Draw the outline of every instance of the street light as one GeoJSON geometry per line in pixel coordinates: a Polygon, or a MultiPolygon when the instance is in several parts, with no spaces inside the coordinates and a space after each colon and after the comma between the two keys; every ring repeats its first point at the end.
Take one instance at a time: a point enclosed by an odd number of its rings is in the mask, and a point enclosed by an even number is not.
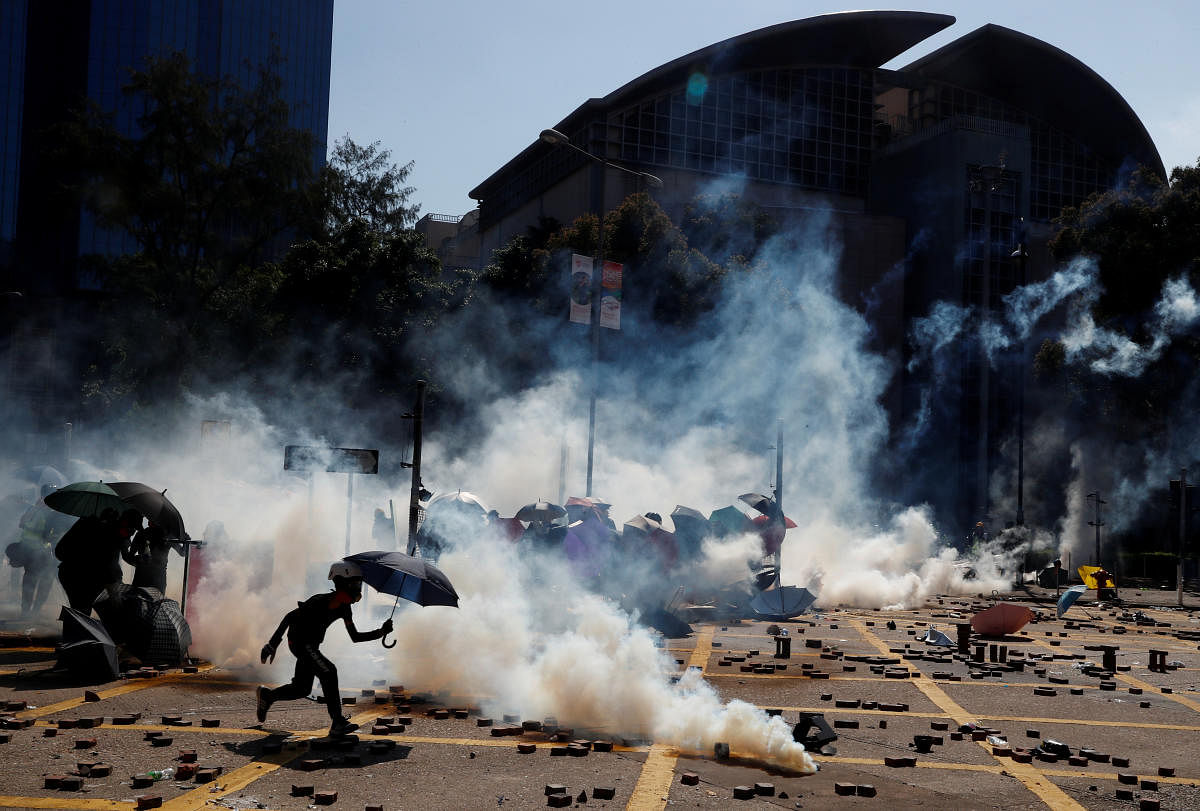
{"type": "MultiPolygon", "coordinates": [[[[1022,527],[1025,523],[1023,505],[1023,456],[1024,422],[1026,355],[1026,345],[1023,337],[1021,343],[1021,354],[1018,373],[1018,457],[1016,525],[1022,527]]],[[[1018,258],[1019,278],[1018,284],[1022,289],[1026,284],[1026,263],[1029,255],[1024,242],[1020,242],[1015,250],[1010,254],[1010,258],[1018,258]]]]}
{"type": "Polygon", "coordinates": [[[1100,498],[1099,491],[1095,491],[1086,495],[1086,499],[1095,499],[1095,505],[1096,517],[1095,521],[1089,521],[1088,524],[1095,527],[1095,558],[1097,566],[1102,566],[1100,554],[1100,539],[1101,527],[1105,525],[1101,518],[1101,506],[1108,503],[1100,498]]]}
{"type": "MultiPolygon", "coordinates": [[[[599,384],[600,308],[600,283],[604,262],[604,201],[605,173],[602,169],[599,173],[598,245],[592,275],[591,306],[592,374],[592,388],[590,396],[586,486],[585,496],[590,497],[592,493],[596,408],[599,384]]],[[[553,146],[565,146],[583,155],[600,166],[615,169],[642,178],[650,188],[662,188],[662,180],[651,174],[633,169],[611,162],[572,143],[566,135],[554,129],[543,129],[539,136],[540,140],[553,146]]]]}

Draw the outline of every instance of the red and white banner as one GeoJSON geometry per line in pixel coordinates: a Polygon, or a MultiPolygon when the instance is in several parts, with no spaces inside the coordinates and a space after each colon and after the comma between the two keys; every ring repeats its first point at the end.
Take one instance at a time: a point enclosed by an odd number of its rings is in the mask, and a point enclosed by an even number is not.
{"type": "Polygon", "coordinates": [[[620,330],[620,324],[623,265],[619,263],[604,261],[601,278],[600,313],[599,323],[601,327],[620,330]]]}

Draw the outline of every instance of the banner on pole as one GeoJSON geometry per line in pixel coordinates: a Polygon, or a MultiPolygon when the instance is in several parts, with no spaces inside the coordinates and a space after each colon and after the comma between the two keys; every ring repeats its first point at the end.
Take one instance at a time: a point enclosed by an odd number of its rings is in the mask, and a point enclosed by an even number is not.
{"type": "Polygon", "coordinates": [[[570,285],[569,320],[574,323],[591,324],[593,258],[573,253],[572,258],[570,285]]]}
{"type": "Polygon", "coordinates": [[[604,261],[601,276],[600,316],[599,323],[601,327],[620,330],[622,283],[623,265],[620,263],[604,261]]]}

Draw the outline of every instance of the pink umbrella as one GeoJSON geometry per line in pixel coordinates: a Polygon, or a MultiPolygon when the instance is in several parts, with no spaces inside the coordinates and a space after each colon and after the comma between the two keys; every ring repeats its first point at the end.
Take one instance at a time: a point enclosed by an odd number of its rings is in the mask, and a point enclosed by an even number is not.
{"type": "Polygon", "coordinates": [[[976,632],[985,636],[1003,636],[1016,633],[1028,623],[1034,616],[1032,611],[1025,607],[1006,602],[999,602],[989,608],[975,614],[971,619],[971,625],[976,632]]]}

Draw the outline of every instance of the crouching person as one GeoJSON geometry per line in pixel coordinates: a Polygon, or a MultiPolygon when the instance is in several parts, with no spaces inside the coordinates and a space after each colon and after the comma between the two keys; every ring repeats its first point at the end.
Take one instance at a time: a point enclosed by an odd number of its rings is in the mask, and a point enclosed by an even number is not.
{"type": "Polygon", "coordinates": [[[350,606],[362,598],[362,572],[356,564],[340,561],[331,566],[329,576],[335,586],[334,591],[317,594],[302,602],[285,616],[267,644],[262,648],[260,659],[265,664],[273,659],[286,630],[290,650],[296,658],[294,675],[290,683],[271,689],[261,685],[257,689],[257,718],[260,723],[265,721],[268,710],[274,702],[304,698],[310,692],[314,678],[320,681],[331,720],[330,736],[344,736],[359,728],[342,714],[336,666],[318,650],[328,627],[337,619],[342,619],[350,637],[355,643],[379,639],[392,631],[393,625],[389,618],[376,630],[362,633],[355,627],[350,606]]]}

